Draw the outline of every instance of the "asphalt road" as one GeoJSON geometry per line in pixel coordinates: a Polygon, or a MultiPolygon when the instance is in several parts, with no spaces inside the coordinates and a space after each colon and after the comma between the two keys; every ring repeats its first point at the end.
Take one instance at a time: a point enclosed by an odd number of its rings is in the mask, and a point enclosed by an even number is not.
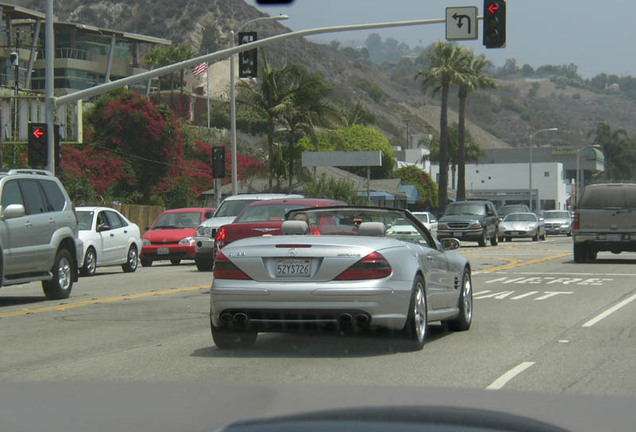
{"type": "Polygon", "coordinates": [[[364,385],[529,391],[545,393],[636,397],[636,374],[633,368],[636,350],[636,254],[599,253],[597,263],[575,264],[572,260],[570,237],[548,237],[547,241],[522,240],[481,248],[468,241],[459,251],[472,261],[475,319],[469,332],[449,333],[439,325],[432,325],[429,341],[421,352],[407,352],[399,341],[387,335],[355,337],[332,334],[260,334],[255,347],[236,351],[217,350],[210,336],[208,314],[211,273],[198,272],[193,264],[172,265],[159,263],[126,275],[119,267],[98,269],[97,276],[79,279],[70,298],[64,301],[46,301],[38,283],[0,289],[0,381],[21,383],[34,381],[95,382],[157,382],[364,385]]]}

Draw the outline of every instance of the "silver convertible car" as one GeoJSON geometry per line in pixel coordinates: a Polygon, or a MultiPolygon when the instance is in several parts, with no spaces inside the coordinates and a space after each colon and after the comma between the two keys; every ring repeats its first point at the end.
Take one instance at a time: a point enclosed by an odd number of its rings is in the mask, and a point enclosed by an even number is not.
{"type": "Polygon", "coordinates": [[[450,329],[461,331],[469,329],[473,318],[473,307],[470,263],[452,249],[459,248],[459,240],[452,238],[436,241],[421,222],[406,210],[365,207],[338,206],[295,210],[287,214],[281,228],[284,235],[255,237],[239,240],[225,247],[216,259],[211,294],[210,320],[213,339],[218,348],[234,348],[253,344],[259,332],[281,332],[330,328],[345,331],[384,329],[399,333],[413,349],[422,349],[426,338],[428,322],[445,321],[450,329]],[[404,224],[410,224],[414,230],[404,230],[404,224]]]}

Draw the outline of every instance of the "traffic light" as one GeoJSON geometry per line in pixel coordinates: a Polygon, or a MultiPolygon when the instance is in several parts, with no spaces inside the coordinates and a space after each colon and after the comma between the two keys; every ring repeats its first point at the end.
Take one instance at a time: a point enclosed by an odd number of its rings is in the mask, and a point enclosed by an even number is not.
{"type": "Polygon", "coordinates": [[[212,150],[213,150],[213,162],[212,166],[213,170],[213,178],[225,178],[225,146],[214,146],[212,150]]]}
{"type": "Polygon", "coordinates": [[[506,5],[505,0],[485,0],[484,5],[483,18],[484,16],[483,35],[483,43],[486,48],[500,48],[505,46],[506,40],[506,5]]]}
{"type": "Polygon", "coordinates": [[[11,52],[10,55],[10,61],[13,66],[18,66],[19,64],[19,56],[17,52],[11,52]]]}
{"type": "Polygon", "coordinates": [[[47,168],[47,163],[48,148],[47,145],[47,123],[28,123],[28,160],[31,168],[47,168]]]}

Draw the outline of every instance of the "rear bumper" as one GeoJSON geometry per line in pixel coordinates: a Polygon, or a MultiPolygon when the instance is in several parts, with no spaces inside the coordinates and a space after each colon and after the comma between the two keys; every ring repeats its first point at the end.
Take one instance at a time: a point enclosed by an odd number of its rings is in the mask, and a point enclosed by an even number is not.
{"type": "Polygon", "coordinates": [[[573,240],[575,245],[584,245],[592,248],[596,251],[607,251],[620,252],[625,251],[636,252],[636,232],[628,233],[581,233],[573,232],[573,240]]]}
{"type": "Polygon", "coordinates": [[[367,328],[386,328],[392,330],[401,330],[406,322],[411,293],[410,289],[404,289],[405,284],[396,284],[387,280],[339,283],[302,283],[297,284],[259,283],[257,287],[245,287],[245,281],[231,281],[225,280],[220,284],[213,283],[211,290],[210,316],[212,324],[217,327],[241,326],[260,331],[283,331],[303,328],[336,326],[341,327],[348,325],[367,328]]]}

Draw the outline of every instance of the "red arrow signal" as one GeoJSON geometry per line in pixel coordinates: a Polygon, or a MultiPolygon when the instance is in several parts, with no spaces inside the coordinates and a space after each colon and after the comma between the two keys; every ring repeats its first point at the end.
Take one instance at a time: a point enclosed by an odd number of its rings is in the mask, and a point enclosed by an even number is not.
{"type": "Polygon", "coordinates": [[[491,4],[488,8],[488,9],[490,12],[490,13],[494,14],[499,8],[496,3],[491,3],[491,4]]]}
{"type": "Polygon", "coordinates": [[[37,128],[33,133],[36,139],[40,139],[45,133],[39,128],[37,128]]]}

